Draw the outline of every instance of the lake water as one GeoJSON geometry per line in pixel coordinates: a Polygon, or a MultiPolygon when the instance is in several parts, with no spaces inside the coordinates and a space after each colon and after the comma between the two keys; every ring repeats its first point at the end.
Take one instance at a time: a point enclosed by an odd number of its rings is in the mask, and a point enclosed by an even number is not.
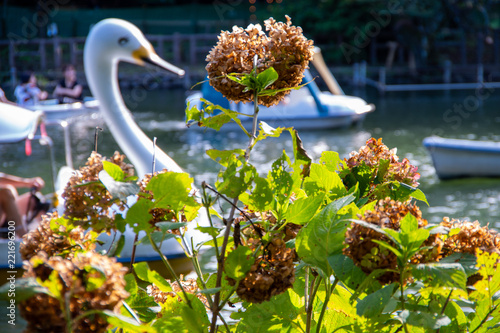
{"type": "MultiPolygon", "coordinates": [[[[427,196],[430,207],[420,204],[425,218],[432,222],[440,222],[444,216],[462,219],[478,220],[483,224],[500,227],[500,179],[463,179],[441,182],[436,176],[429,155],[422,145],[422,139],[433,134],[457,138],[500,140],[498,128],[500,121],[500,94],[490,91],[474,91],[391,93],[381,96],[375,91],[368,89],[360,91],[346,91],[360,96],[377,106],[377,110],[368,116],[360,127],[338,130],[299,132],[305,148],[316,161],[324,150],[337,151],[343,157],[347,157],[350,152],[359,149],[370,137],[383,138],[383,142],[391,148],[397,147],[400,159],[406,157],[419,168],[421,188],[427,196]]],[[[125,101],[133,111],[135,119],[148,136],[158,138],[157,144],[194,177],[197,184],[206,181],[213,184],[219,169],[218,165],[206,156],[205,151],[212,148],[221,149],[245,148],[248,140],[243,135],[234,133],[221,133],[186,130],[183,125],[185,90],[152,91],[137,89],[123,91],[125,101]]],[[[47,149],[33,142],[33,154],[27,158],[24,153],[24,144],[17,144],[0,146],[0,167],[1,171],[29,177],[41,174],[50,184],[50,166],[47,149]]],[[[71,128],[71,138],[75,165],[83,165],[93,148],[95,126],[101,126],[104,130],[99,134],[98,151],[108,157],[119,148],[101,120],[75,123],[71,128]]],[[[273,160],[279,156],[284,149],[291,153],[291,141],[287,134],[280,138],[268,140],[256,146],[251,159],[261,172],[266,173],[273,160]]],[[[49,133],[54,141],[54,150],[58,166],[64,165],[63,140],[61,129],[49,128],[49,133]]],[[[0,320],[0,327],[8,332],[20,332],[23,325],[11,327],[0,320]]],[[[4,309],[0,313],[5,318],[4,309]]]]}
{"type": "MultiPolygon", "coordinates": [[[[494,91],[395,92],[382,95],[371,89],[356,91],[347,91],[348,94],[355,94],[376,105],[376,111],[368,115],[361,126],[347,129],[299,132],[306,149],[316,161],[324,150],[337,151],[343,157],[347,157],[350,152],[359,149],[369,137],[381,138],[389,148],[397,147],[400,159],[406,157],[419,168],[421,188],[427,196],[430,207],[420,204],[424,217],[433,222],[438,222],[445,216],[463,219],[478,220],[484,224],[495,225],[500,222],[500,179],[465,179],[442,181],[437,178],[429,155],[422,145],[422,140],[429,135],[437,134],[446,137],[476,139],[500,140],[499,126],[500,122],[500,95],[494,91]]],[[[219,169],[218,165],[206,156],[205,151],[212,148],[221,149],[246,148],[247,138],[239,133],[222,133],[188,130],[183,126],[185,91],[181,89],[169,90],[149,90],[136,88],[122,92],[140,127],[152,138],[157,137],[157,144],[195,178],[197,184],[206,181],[213,184],[219,169]]],[[[24,156],[24,144],[0,146],[1,166],[2,171],[25,176],[41,175],[50,180],[50,165],[46,148],[33,143],[34,153],[29,157],[24,156]]],[[[83,165],[93,147],[95,126],[100,125],[104,130],[99,134],[98,151],[107,157],[119,148],[103,123],[99,120],[72,124],[71,137],[75,165],[83,165]]],[[[267,140],[256,146],[251,159],[261,172],[266,173],[274,159],[285,149],[291,153],[291,142],[289,134],[280,138],[267,140]]],[[[64,161],[62,132],[57,128],[49,128],[49,134],[54,138],[56,159],[60,166],[64,161]]]]}

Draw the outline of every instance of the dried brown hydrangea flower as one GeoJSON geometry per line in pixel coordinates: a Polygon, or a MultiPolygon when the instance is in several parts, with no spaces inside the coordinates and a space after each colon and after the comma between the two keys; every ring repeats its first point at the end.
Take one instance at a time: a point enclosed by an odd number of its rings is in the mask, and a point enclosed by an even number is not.
{"type": "MultiPolygon", "coordinates": [[[[365,273],[369,274],[377,269],[392,269],[397,271],[397,258],[394,253],[376,244],[373,240],[378,240],[387,242],[393,246],[395,245],[384,235],[376,231],[354,223],[347,229],[344,242],[346,246],[343,250],[344,254],[352,259],[356,265],[362,269],[365,273]]],[[[409,212],[417,219],[419,228],[423,228],[428,224],[427,220],[423,219],[420,209],[414,204],[410,202],[401,202],[388,199],[379,201],[372,211],[365,212],[363,216],[358,217],[365,222],[371,223],[382,228],[389,228],[395,230],[400,230],[400,222],[409,212]]],[[[430,246],[431,248],[418,253],[410,260],[413,264],[437,261],[441,256],[442,241],[437,234],[433,234],[422,244],[423,247],[430,246]]],[[[399,281],[400,277],[398,272],[388,272],[377,278],[383,284],[399,281]]]]}
{"type": "MultiPolygon", "coordinates": [[[[57,256],[49,257],[43,252],[26,262],[24,277],[39,279],[43,282],[53,278],[52,283],[57,283],[63,299],[69,298],[69,304],[60,304],[59,300],[46,294],[39,294],[19,303],[21,316],[26,320],[28,324],[25,332],[66,332],[66,319],[62,309],[70,308],[70,316],[73,320],[84,313],[91,310],[107,310],[118,312],[123,300],[127,298],[128,294],[125,290],[125,282],[124,278],[127,268],[116,262],[116,259],[90,252],[78,255],[71,259],[65,259],[57,256]]],[[[79,321],[74,323],[73,332],[105,332],[108,326],[106,319],[98,315],[84,316],[79,321]]]]}
{"type": "MultiPolygon", "coordinates": [[[[153,297],[156,303],[161,304],[166,302],[170,298],[177,297],[180,302],[183,299],[179,296],[182,292],[182,290],[177,282],[168,280],[172,288],[172,292],[162,292],[158,287],[154,285],[147,285],[147,291],[148,295],[153,297]]],[[[195,294],[204,304],[208,309],[209,305],[206,298],[203,294],[199,293],[200,289],[197,284],[196,279],[190,279],[182,280],[183,277],[181,275],[181,282],[182,286],[187,293],[191,294],[195,294]]]]}
{"type": "MultiPolygon", "coordinates": [[[[243,92],[245,87],[227,78],[228,73],[250,73],[253,68],[254,55],[258,56],[257,68],[259,73],[271,67],[277,71],[279,78],[268,88],[277,89],[296,87],[302,82],[304,70],[308,67],[309,62],[313,57],[313,42],[304,36],[301,28],[292,25],[290,17],[286,16],[287,23],[277,22],[272,18],[264,21],[265,29],[269,33],[266,35],[259,24],[255,25],[251,24],[245,29],[234,26],[232,32],[222,31],[218,38],[218,42],[209,53],[206,58],[207,64],[206,69],[212,86],[230,100],[244,103],[253,101],[253,92],[243,92]]],[[[272,96],[259,96],[259,105],[271,106],[279,103],[289,91],[285,91],[272,96]]]]}
{"type": "Polygon", "coordinates": [[[493,252],[500,253],[500,236],[497,231],[491,229],[487,226],[483,226],[477,221],[472,222],[466,221],[461,221],[444,217],[440,225],[444,226],[452,230],[451,236],[445,237],[443,248],[443,256],[447,256],[453,253],[467,253],[475,255],[477,250],[493,253],[493,252]]]}
{"type": "MultiPolygon", "coordinates": [[[[382,143],[382,139],[369,138],[366,143],[366,145],[361,147],[358,152],[354,151],[350,153],[350,157],[345,159],[345,161],[347,168],[352,169],[363,164],[371,168],[373,179],[378,173],[381,160],[389,160],[389,167],[383,178],[380,182],[385,181],[398,181],[414,187],[419,185],[418,180],[421,176],[417,171],[417,167],[412,165],[406,157],[399,163],[399,158],[396,154],[396,149],[389,149],[386,145],[382,143]]],[[[371,185],[372,191],[377,185],[372,183],[371,185]]]]}
{"type": "MultiPolygon", "coordinates": [[[[292,286],[295,279],[295,266],[294,261],[298,259],[295,249],[288,248],[285,242],[296,237],[301,226],[289,223],[279,232],[274,233],[271,240],[263,249],[256,259],[250,270],[245,277],[238,284],[236,291],[239,297],[246,301],[254,303],[260,303],[265,301],[269,301],[271,297],[282,293],[292,286]]],[[[263,243],[260,236],[265,234],[264,228],[259,224],[254,224],[254,226],[245,227],[241,232],[245,240],[244,244],[254,250],[263,243]]],[[[247,215],[250,219],[255,220],[267,221],[271,226],[277,223],[276,219],[273,214],[269,212],[259,213],[260,212],[247,211],[247,215]]],[[[238,217],[234,222],[239,223],[246,221],[246,218],[238,217]]],[[[237,282],[232,279],[228,278],[229,285],[233,285],[237,282]]]]}
{"type": "MultiPolygon", "coordinates": [[[[114,217],[109,208],[114,204],[120,204],[119,200],[113,198],[101,182],[100,184],[98,174],[103,169],[102,158],[100,154],[93,151],[85,166],[80,168],[70,179],[62,195],[65,200],[65,216],[73,221],[74,224],[80,225],[85,229],[91,227],[97,232],[108,231],[114,228],[114,217]]],[[[133,166],[124,162],[125,156],[115,152],[109,161],[119,166],[124,172],[126,177],[130,177],[134,175],[134,170],[133,166]]]]}
{"type": "Polygon", "coordinates": [[[44,252],[50,257],[56,255],[60,255],[67,259],[75,256],[75,248],[79,251],[95,250],[95,244],[93,239],[91,233],[85,233],[83,229],[79,226],[69,229],[62,224],[62,220],[56,212],[41,216],[42,220],[37,228],[24,235],[19,248],[20,253],[23,260],[28,260],[40,252],[44,252]]]}

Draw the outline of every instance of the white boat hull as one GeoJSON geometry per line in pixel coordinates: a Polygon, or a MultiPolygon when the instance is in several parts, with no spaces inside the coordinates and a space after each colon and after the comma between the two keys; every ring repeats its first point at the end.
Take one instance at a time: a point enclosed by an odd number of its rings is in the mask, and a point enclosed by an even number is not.
{"type": "Polygon", "coordinates": [[[90,101],[70,103],[58,104],[53,104],[49,103],[45,104],[37,104],[37,105],[28,107],[29,109],[43,112],[47,121],[50,122],[64,120],[70,120],[79,117],[86,117],[98,114],[99,110],[99,102],[96,100],[90,100],[90,101]]]}
{"type": "MultiPolygon", "coordinates": [[[[316,104],[312,96],[303,92],[308,92],[303,88],[298,91],[292,91],[289,96],[282,102],[275,106],[269,108],[260,106],[259,109],[258,119],[273,127],[292,127],[298,130],[317,130],[349,127],[363,121],[368,113],[372,112],[375,108],[372,104],[368,104],[362,99],[354,96],[338,95],[333,95],[329,93],[321,93],[320,97],[322,104],[326,106],[327,112],[320,113],[316,104]]],[[[241,113],[250,115],[253,114],[253,103],[230,103],[230,109],[241,113]]],[[[202,107],[201,93],[196,93],[188,97],[187,101],[190,106],[202,107]]],[[[252,117],[239,117],[246,129],[250,129],[252,124],[252,117]]],[[[234,123],[230,123],[223,126],[221,130],[226,130],[233,131],[239,127],[234,123]]]]}
{"type": "Polygon", "coordinates": [[[500,142],[453,139],[449,139],[437,137],[428,137],[424,139],[423,144],[427,149],[431,155],[437,176],[442,179],[458,178],[463,177],[500,177],[500,142]]]}

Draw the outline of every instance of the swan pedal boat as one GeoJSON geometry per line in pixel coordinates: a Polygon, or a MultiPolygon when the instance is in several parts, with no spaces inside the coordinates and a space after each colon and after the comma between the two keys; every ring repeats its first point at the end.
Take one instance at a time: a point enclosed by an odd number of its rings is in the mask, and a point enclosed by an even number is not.
{"type": "Polygon", "coordinates": [[[424,139],[423,144],[428,151],[432,159],[437,176],[441,179],[445,179],[469,177],[500,177],[500,142],[444,138],[436,136],[432,136],[424,139]]]}
{"type": "MultiPolygon", "coordinates": [[[[91,29],[84,48],[84,64],[88,83],[93,95],[100,103],[100,111],[111,133],[121,149],[134,166],[140,180],[146,173],[165,169],[175,172],[183,172],[182,168],[171,158],[159,148],[154,148],[152,140],[148,138],[135,122],[131,113],[126,107],[118,87],[117,73],[119,61],[125,61],[142,66],[148,63],[182,76],[184,71],[160,58],[154,51],[151,45],[137,27],[126,21],[118,19],[106,19],[99,22],[91,29]],[[155,163],[156,169],[151,171],[152,156],[156,156],[155,163]]],[[[12,105],[1,105],[0,110],[0,143],[17,143],[27,140],[39,139],[41,144],[51,143],[50,138],[37,129],[44,123],[44,111],[32,111],[12,105]]],[[[163,241],[161,250],[177,274],[186,274],[192,271],[191,261],[175,238],[163,241]]],[[[19,277],[22,273],[22,262],[19,252],[19,239],[14,239],[16,251],[9,258],[9,239],[0,239],[0,277],[9,276],[15,271],[19,277]]],[[[166,269],[159,256],[150,245],[138,244],[136,249],[135,262],[147,261],[150,267],[167,277],[166,269]]],[[[125,234],[125,244],[117,260],[126,265],[131,262],[132,250],[135,237],[133,230],[127,227],[125,234]]],[[[190,237],[195,240],[195,244],[203,240],[203,235],[193,229],[198,225],[206,225],[208,220],[201,210],[199,217],[189,225],[186,235],[189,244],[190,237]]],[[[74,170],[69,166],[64,166],[59,171],[54,187],[60,193],[74,170]]],[[[120,238],[120,232],[111,235],[103,234],[99,236],[104,243],[99,249],[108,250],[112,241],[120,238]]],[[[68,153],[66,157],[68,163],[68,153]]]]}
{"type": "MultiPolygon", "coordinates": [[[[291,90],[284,100],[275,106],[269,107],[259,106],[259,120],[264,122],[273,127],[293,127],[298,130],[316,130],[338,128],[346,128],[361,123],[365,118],[367,114],[375,110],[375,106],[358,97],[345,95],[335,78],[324,62],[319,48],[316,47],[312,63],[329,88],[326,92],[320,90],[309,70],[305,71],[302,84],[308,83],[298,90],[291,90]]],[[[253,103],[236,103],[228,101],[223,95],[212,87],[206,80],[202,85],[201,91],[195,93],[187,97],[186,102],[188,106],[195,106],[199,109],[204,106],[201,98],[230,110],[249,115],[253,114],[254,108],[253,103]]],[[[246,129],[250,129],[252,125],[252,117],[239,117],[246,129]]],[[[231,131],[237,129],[238,125],[232,122],[221,127],[231,131]]]]}

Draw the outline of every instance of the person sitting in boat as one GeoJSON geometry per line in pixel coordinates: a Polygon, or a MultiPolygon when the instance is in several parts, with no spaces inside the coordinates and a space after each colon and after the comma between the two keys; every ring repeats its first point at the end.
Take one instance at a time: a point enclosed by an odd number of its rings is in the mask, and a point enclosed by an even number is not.
{"type": "Polygon", "coordinates": [[[28,232],[28,224],[41,214],[47,212],[48,208],[48,204],[42,202],[34,193],[44,187],[45,183],[43,179],[39,177],[28,178],[24,178],[2,173],[0,173],[0,228],[7,228],[15,224],[16,236],[20,237],[28,232]],[[31,188],[32,192],[19,195],[17,189],[21,188],[31,188]]]}
{"type": "Polygon", "coordinates": [[[47,99],[48,95],[46,91],[41,90],[37,85],[37,79],[34,73],[27,75],[23,75],[19,78],[21,83],[15,88],[14,94],[16,98],[18,105],[23,106],[31,106],[36,105],[39,101],[47,99]]]}
{"type": "Polygon", "coordinates": [[[82,100],[82,95],[83,87],[77,82],[76,71],[74,66],[70,64],[63,66],[64,79],[61,80],[56,87],[53,94],[58,99],[60,103],[69,103],[82,100]]]}
{"type": "Polygon", "coordinates": [[[13,105],[15,105],[17,104],[13,102],[7,99],[7,98],[4,91],[0,88],[0,102],[13,105]]]}

